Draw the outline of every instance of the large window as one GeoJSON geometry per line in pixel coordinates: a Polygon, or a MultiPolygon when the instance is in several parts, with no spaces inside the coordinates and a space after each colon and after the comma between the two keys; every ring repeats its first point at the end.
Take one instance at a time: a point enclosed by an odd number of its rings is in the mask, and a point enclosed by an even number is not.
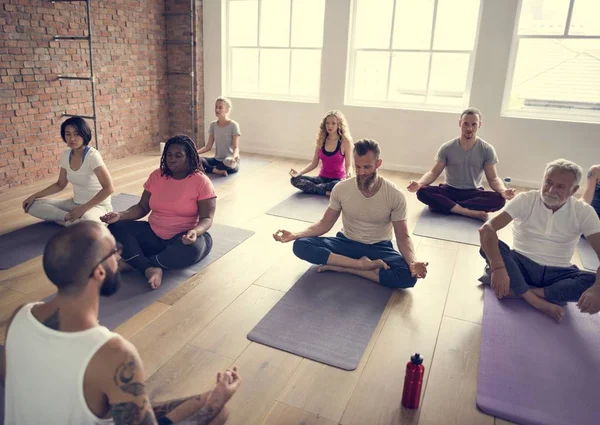
{"type": "Polygon", "coordinates": [[[522,0],[518,26],[513,46],[511,68],[504,103],[504,112],[510,115],[538,117],[553,119],[600,121],[600,0],[522,0]]]}
{"type": "Polygon", "coordinates": [[[226,7],[226,91],[229,96],[255,98],[309,101],[318,101],[319,99],[325,0],[226,0],[226,7]]]}
{"type": "Polygon", "coordinates": [[[355,0],[353,4],[351,39],[346,94],[346,103],[364,105],[436,110],[457,110],[468,104],[471,75],[480,11],[480,0],[355,0]]]}

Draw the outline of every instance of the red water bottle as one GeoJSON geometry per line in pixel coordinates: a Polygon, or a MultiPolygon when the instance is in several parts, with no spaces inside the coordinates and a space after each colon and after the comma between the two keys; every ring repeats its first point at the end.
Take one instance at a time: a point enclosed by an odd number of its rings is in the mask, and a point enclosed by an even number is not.
{"type": "Polygon", "coordinates": [[[415,353],[407,364],[402,399],[402,405],[407,408],[412,409],[416,409],[419,407],[421,391],[424,374],[423,358],[421,357],[419,353],[415,353]]]}

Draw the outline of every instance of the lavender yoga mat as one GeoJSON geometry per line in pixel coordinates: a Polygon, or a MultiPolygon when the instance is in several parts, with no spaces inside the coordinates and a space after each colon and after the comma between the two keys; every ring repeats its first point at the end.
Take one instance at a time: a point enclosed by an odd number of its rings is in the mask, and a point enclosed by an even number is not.
{"type": "MultiPolygon", "coordinates": [[[[213,247],[208,256],[201,261],[185,269],[173,270],[165,270],[161,286],[155,290],[150,288],[146,278],[140,273],[136,271],[130,271],[121,274],[121,286],[118,292],[110,297],[100,297],[99,323],[110,329],[114,329],[157,300],[186,281],[195,274],[215,261],[240,244],[255,233],[252,231],[214,223],[209,232],[213,239],[213,247]]],[[[54,294],[45,300],[50,300],[54,294]]]]}
{"type": "Polygon", "coordinates": [[[317,273],[317,266],[313,266],[307,271],[255,327],[247,336],[250,340],[320,362],[346,370],[354,370],[358,365],[394,289],[382,286],[357,276],[333,272],[317,273]]]}
{"type": "Polygon", "coordinates": [[[577,248],[583,267],[588,270],[592,271],[596,271],[600,265],[600,262],[597,255],[592,247],[587,240],[582,237],[578,243],[577,248]]]}
{"type": "Polygon", "coordinates": [[[491,415],[524,425],[597,425],[600,420],[600,411],[598,407],[598,384],[600,380],[600,315],[581,314],[573,303],[568,304],[565,319],[559,324],[526,304],[523,300],[509,299],[501,301],[496,298],[492,289],[486,286],[485,293],[477,404],[481,410],[491,415]]]}
{"type": "MultiPolygon", "coordinates": [[[[8,269],[43,254],[45,246],[52,236],[63,227],[53,222],[40,222],[13,231],[0,236],[0,251],[2,254],[0,257],[0,269],[8,269]]],[[[127,194],[119,194],[112,197],[113,210],[117,211],[121,211],[126,209],[138,202],[139,198],[138,196],[127,194]]]]}

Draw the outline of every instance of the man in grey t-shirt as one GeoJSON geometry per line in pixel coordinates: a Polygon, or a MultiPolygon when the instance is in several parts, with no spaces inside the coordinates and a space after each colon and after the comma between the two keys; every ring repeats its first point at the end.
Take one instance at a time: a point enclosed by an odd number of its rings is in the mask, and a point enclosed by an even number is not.
{"type": "Polygon", "coordinates": [[[476,136],[477,132],[481,125],[481,112],[474,108],[469,108],[462,113],[459,122],[461,130],[461,136],[443,144],[438,151],[433,168],[416,181],[411,180],[407,188],[410,192],[416,192],[419,200],[429,206],[431,211],[447,214],[453,213],[479,219],[484,221],[488,219],[488,212],[498,211],[505,205],[505,201],[514,198],[514,189],[507,189],[497,174],[495,163],[499,162],[496,153],[492,146],[476,136]],[[445,183],[438,186],[429,186],[445,170],[445,183]],[[484,172],[492,191],[485,191],[481,185],[484,172]]]}

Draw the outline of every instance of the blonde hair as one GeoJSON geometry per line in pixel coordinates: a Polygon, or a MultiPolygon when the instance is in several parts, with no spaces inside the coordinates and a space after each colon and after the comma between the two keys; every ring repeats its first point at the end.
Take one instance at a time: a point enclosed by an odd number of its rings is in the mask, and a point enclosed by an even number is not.
{"type": "Polygon", "coordinates": [[[338,110],[329,110],[324,116],[319,126],[319,127],[316,139],[316,143],[318,147],[322,147],[324,144],[327,137],[326,122],[327,118],[333,116],[337,119],[338,127],[337,132],[339,137],[342,141],[346,141],[351,144],[352,142],[352,138],[348,124],[346,118],[342,112],[338,110]]]}
{"type": "Polygon", "coordinates": [[[227,106],[228,108],[228,112],[231,112],[232,108],[232,103],[230,99],[226,97],[222,96],[216,97],[215,104],[220,101],[224,102],[227,106]]]}

